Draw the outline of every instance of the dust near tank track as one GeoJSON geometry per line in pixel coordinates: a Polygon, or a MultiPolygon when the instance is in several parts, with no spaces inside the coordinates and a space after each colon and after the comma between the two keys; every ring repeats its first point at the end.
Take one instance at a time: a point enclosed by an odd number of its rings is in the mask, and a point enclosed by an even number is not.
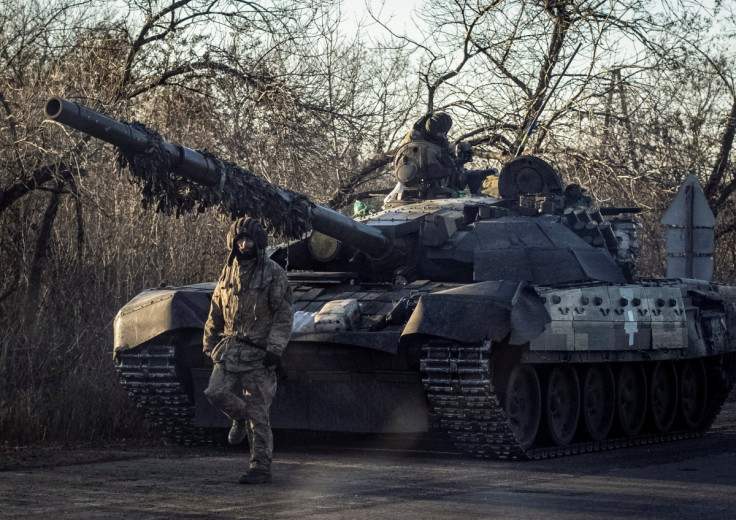
{"type": "Polygon", "coordinates": [[[507,460],[532,460],[571,455],[701,437],[708,429],[718,414],[731,388],[730,383],[710,398],[701,427],[695,430],[683,430],[660,433],[643,434],[631,437],[605,439],[599,442],[578,442],[560,446],[523,448],[516,439],[499,396],[495,390],[492,380],[492,364],[489,356],[490,344],[479,345],[439,344],[422,345],[421,371],[426,393],[432,408],[439,417],[440,425],[453,439],[458,449],[469,456],[507,460]]]}

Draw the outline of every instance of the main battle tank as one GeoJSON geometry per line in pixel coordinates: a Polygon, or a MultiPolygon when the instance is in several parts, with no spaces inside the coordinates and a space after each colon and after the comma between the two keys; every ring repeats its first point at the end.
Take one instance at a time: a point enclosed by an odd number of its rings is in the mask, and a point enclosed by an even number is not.
{"type": "MultiPolygon", "coordinates": [[[[450,189],[434,190],[432,199],[423,185],[405,191],[383,211],[357,221],[311,202],[302,207],[314,231],[270,250],[271,257],[286,268],[294,293],[295,326],[283,359],[288,377],[281,383],[272,408],[272,425],[276,428],[355,432],[423,432],[442,429],[467,455],[506,459],[525,459],[564,455],[699,436],[709,428],[732,386],[736,345],[736,289],[695,277],[706,277],[712,262],[702,244],[713,240],[702,234],[702,192],[692,180],[681,191],[683,204],[668,211],[669,241],[674,245],[673,268],[665,280],[635,277],[636,237],[635,208],[599,208],[575,186],[564,187],[553,167],[537,157],[525,156],[509,161],[498,177],[499,196],[459,196],[450,189]]],[[[202,333],[215,283],[145,290],[122,308],[115,318],[114,358],[123,385],[168,435],[183,443],[207,442],[210,427],[228,426],[226,418],[210,406],[203,394],[212,365],[202,354],[202,333]]],[[[134,127],[108,118],[77,104],[55,98],[46,107],[47,116],[132,152],[148,148],[149,136],[134,127]]],[[[216,161],[190,149],[163,142],[175,173],[203,184],[224,186],[216,161]]],[[[296,205],[292,193],[274,189],[278,196],[296,205]]]]}

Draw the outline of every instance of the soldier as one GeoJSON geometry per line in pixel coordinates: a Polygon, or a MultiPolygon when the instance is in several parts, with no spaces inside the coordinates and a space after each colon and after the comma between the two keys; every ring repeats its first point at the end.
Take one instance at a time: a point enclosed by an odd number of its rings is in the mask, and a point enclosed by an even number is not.
{"type": "Polygon", "coordinates": [[[442,147],[449,156],[454,157],[454,153],[447,138],[447,134],[452,126],[453,122],[451,116],[443,112],[436,112],[424,117],[415,123],[413,127],[405,137],[402,144],[412,141],[428,141],[442,147]]]}
{"type": "Polygon", "coordinates": [[[429,114],[415,123],[413,128],[404,138],[394,160],[395,175],[400,184],[411,187],[421,180],[435,180],[447,178],[453,176],[456,172],[455,162],[456,156],[447,138],[447,134],[453,124],[450,116],[443,112],[429,114]]]}
{"type": "Polygon", "coordinates": [[[267,236],[260,222],[252,218],[240,218],[231,225],[227,238],[229,257],[213,294],[209,317],[204,329],[204,351],[215,363],[205,394],[209,401],[233,421],[228,437],[230,445],[238,445],[247,435],[250,447],[249,470],[238,479],[242,484],[259,484],[271,481],[271,463],[273,443],[269,414],[270,405],[276,392],[277,380],[275,369],[280,365],[281,357],[290,336],[293,318],[292,307],[292,294],[286,274],[281,267],[265,255],[267,236]],[[239,382],[243,389],[243,398],[233,393],[233,386],[239,382]]]}

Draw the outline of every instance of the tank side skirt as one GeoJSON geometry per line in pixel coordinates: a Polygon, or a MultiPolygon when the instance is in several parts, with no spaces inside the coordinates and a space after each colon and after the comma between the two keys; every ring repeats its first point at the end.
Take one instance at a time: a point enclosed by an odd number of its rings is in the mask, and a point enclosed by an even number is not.
{"type": "MultiPolygon", "coordinates": [[[[616,360],[664,359],[690,357],[700,357],[706,354],[697,341],[690,343],[688,336],[688,323],[687,306],[679,287],[663,284],[635,285],[589,285],[571,288],[539,288],[538,292],[551,319],[541,334],[530,342],[530,350],[546,352],[540,358],[541,363],[550,351],[566,352],[607,352],[616,360]]],[[[551,355],[551,359],[557,360],[558,356],[551,355]]]]}

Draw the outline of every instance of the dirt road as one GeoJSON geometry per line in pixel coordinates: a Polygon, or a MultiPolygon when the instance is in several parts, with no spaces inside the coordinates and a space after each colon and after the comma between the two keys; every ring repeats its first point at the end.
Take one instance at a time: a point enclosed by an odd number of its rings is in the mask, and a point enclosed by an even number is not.
{"type": "MultiPolygon", "coordinates": [[[[185,448],[168,446],[95,448],[79,450],[3,450],[0,475],[0,518],[50,518],[161,519],[165,518],[322,519],[365,519],[504,518],[582,519],[587,518],[718,520],[733,517],[736,504],[736,405],[730,402],[711,433],[700,439],[535,462],[513,463],[466,459],[450,452],[402,451],[401,443],[409,439],[391,438],[388,448],[381,439],[341,438],[320,441],[300,436],[280,436],[275,455],[273,484],[251,487],[236,484],[246,459],[245,451],[225,448],[185,448]]],[[[439,441],[428,445],[434,450],[452,449],[439,441]]]]}

